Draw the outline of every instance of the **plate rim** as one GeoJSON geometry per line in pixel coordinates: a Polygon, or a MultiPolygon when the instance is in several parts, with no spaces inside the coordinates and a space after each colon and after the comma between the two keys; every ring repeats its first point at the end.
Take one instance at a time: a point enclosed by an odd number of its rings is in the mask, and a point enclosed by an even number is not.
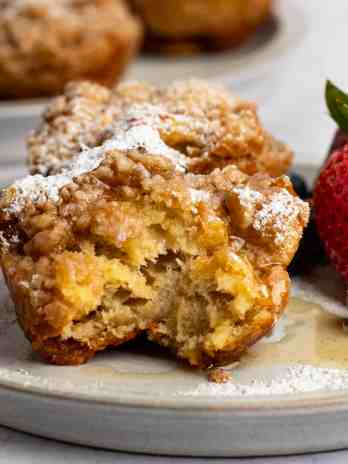
{"type": "Polygon", "coordinates": [[[271,398],[265,395],[228,398],[219,396],[214,397],[174,396],[167,398],[130,396],[118,398],[110,394],[99,395],[95,393],[64,391],[53,389],[49,390],[32,385],[18,384],[14,381],[0,379],[0,391],[5,392],[14,392],[25,395],[29,398],[33,396],[42,400],[46,399],[77,402],[91,405],[110,406],[121,408],[129,408],[158,409],[171,411],[202,412],[209,414],[216,414],[217,412],[239,414],[243,415],[249,414],[255,417],[292,415],[315,414],[326,412],[348,412],[348,389],[326,392],[293,393],[293,397],[289,394],[277,394],[271,398]]]}

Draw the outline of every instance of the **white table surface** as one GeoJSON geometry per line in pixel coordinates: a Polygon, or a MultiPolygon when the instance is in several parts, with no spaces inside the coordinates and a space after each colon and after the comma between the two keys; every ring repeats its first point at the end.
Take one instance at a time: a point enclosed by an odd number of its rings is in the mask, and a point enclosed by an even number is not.
{"type": "MultiPolygon", "coordinates": [[[[306,37],[299,48],[278,66],[278,84],[274,85],[274,79],[266,79],[259,82],[259,89],[253,90],[253,98],[259,90],[260,96],[269,95],[262,98],[260,108],[263,120],[270,131],[287,141],[296,150],[296,160],[317,164],[324,156],[335,126],[328,117],[323,98],[323,92],[325,81],[328,77],[348,90],[348,63],[347,54],[348,32],[348,2],[344,0],[281,0],[294,3],[304,12],[307,25],[306,37]],[[264,88],[272,85],[273,89],[264,88]]],[[[210,461],[203,459],[152,457],[126,454],[85,448],[69,445],[34,437],[0,427],[0,464],[10,463],[25,464],[42,462],[51,464],[70,463],[92,464],[101,463],[137,463],[141,464],[154,463],[190,463],[198,464],[211,462],[218,464],[224,462],[262,464],[344,464],[348,462],[348,450],[329,453],[301,456],[272,458],[217,460],[210,461]]],[[[248,87],[242,90],[243,97],[248,95],[248,87]]],[[[4,168],[0,168],[0,176],[5,174],[4,168]]]]}

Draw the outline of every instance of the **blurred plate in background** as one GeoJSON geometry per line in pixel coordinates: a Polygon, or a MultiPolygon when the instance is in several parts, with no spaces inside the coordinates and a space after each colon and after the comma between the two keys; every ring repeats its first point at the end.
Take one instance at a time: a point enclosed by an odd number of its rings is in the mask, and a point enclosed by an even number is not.
{"type": "Polygon", "coordinates": [[[305,11],[300,9],[290,0],[280,0],[275,3],[275,11],[273,16],[263,27],[259,28],[255,36],[244,45],[233,50],[212,54],[199,54],[189,57],[164,57],[151,55],[138,58],[129,69],[126,78],[148,80],[156,83],[165,84],[177,79],[186,79],[194,76],[206,79],[212,79],[227,82],[236,87],[243,85],[270,73],[275,72],[275,66],[301,43],[306,33],[305,11]]]}
{"type": "Polygon", "coordinates": [[[27,174],[27,169],[25,165],[26,164],[19,164],[15,165],[1,165],[0,172],[0,188],[4,187],[11,184],[14,180],[24,176],[27,174]]]}

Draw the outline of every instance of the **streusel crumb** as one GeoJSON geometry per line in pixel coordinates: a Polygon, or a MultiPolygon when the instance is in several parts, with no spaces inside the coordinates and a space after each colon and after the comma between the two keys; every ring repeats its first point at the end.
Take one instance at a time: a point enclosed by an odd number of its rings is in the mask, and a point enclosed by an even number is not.
{"type": "Polygon", "coordinates": [[[214,368],[209,370],[207,375],[208,379],[209,382],[214,383],[221,384],[229,382],[231,380],[231,376],[229,372],[228,373],[225,369],[219,368],[214,368]]]}

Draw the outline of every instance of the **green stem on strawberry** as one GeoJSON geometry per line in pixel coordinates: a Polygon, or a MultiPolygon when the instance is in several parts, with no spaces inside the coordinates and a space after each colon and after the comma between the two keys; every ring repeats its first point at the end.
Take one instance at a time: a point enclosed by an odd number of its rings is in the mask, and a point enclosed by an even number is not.
{"type": "Polygon", "coordinates": [[[326,89],[325,94],[327,107],[331,116],[342,130],[348,134],[348,94],[342,91],[337,87],[329,80],[326,83],[326,89]]]}

